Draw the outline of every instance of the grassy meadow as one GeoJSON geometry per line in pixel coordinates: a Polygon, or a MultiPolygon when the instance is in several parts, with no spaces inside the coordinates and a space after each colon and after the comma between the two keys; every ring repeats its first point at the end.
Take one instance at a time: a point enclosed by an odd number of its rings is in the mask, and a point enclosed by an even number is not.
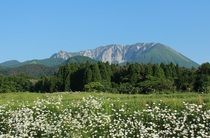
{"type": "Polygon", "coordinates": [[[210,94],[186,93],[157,94],[141,95],[118,94],[102,93],[89,93],[85,92],[71,93],[55,93],[51,94],[35,93],[23,93],[8,93],[0,94],[0,125],[4,127],[0,127],[0,137],[102,137],[181,137],[206,137],[210,136],[210,94]]]}
{"type": "Polygon", "coordinates": [[[0,104],[4,104],[8,102],[9,101],[13,101],[18,103],[26,101],[31,102],[32,102],[38,99],[46,99],[50,97],[62,96],[62,103],[65,107],[66,106],[70,103],[75,101],[76,100],[82,100],[82,98],[86,98],[90,96],[90,95],[95,97],[107,99],[111,99],[111,101],[116,103],[120,105],[124,103],[127,103],[131,108],[140,109],[144,109],[146,104],[157,103],[161,101],[172,108],[177,109],[181,108],[183,106],[183,102],[198,104],[200,104],[205,103],[210,109],[210,94],[202,94],[186,92],[187,93],[176,92],[178,93],[164,94],[150,94],[146,95],[136,94],[121,94],[101,93],[94,93],[86,92],[70,93],[66,92],[56,93],[48,94],[50,93],[40,93],[22,92],[18,92],[16,93],[4,93],[0,94],[0,104]]]}

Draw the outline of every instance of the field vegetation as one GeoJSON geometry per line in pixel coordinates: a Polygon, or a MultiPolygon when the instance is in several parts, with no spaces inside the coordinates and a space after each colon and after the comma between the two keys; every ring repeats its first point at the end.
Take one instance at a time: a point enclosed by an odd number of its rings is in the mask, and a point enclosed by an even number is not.
{"type": "Polygon", "coordinates": [[[0,129],[0,137],[83,137],[152,137],[210,137],[210,94],[186,93],[160,94],[139,95],[96,93],[56,93],[52,94],[34,93],[20,93],[6,93],[0,95],[0,122],[2,127],[0,129]]]}
{"type": "Polygon", "coordinates": [[[73,101],[81,100],[90,96],[90,95],[99,98],[111,99],[112,101],[116,101],[120,104],[126,103],[130,105],[130,107],[135,107],[136,105],[139,109],[143,109],[144,108],[146,104],[155,102],[156,103],[160,102],[161,101],[168,105],[169,106],[175,109],[183,106],[183,102],[198,104],[200,104],[205,103],[210,109],[210,94],[202,94],[190,92],[181,92],[183,93],[178,92],[167,94],[159,94],[161,93],[142,95],[144,94],[116,94],[106,93],[100,92],[102,93],[90,92],[68,92],[48,93],[41,93],[21,92],[18,92],[14,93],[4,93],[0,94],[0,104],[5,104],[9,101],[17,102],[17,104],[20,102],[29,101],[27,102],[32,102],[38,99],[45,99],[45,100],[50,97],[62,96],[62,101],[61,101],[63,105],[64,106],[73,101]]]}

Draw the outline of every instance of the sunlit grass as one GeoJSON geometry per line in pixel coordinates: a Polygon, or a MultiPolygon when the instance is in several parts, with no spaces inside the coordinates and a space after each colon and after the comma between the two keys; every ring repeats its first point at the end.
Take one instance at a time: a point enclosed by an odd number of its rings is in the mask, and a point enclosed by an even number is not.
{"type": "Polygon", "coordinates": [[[204,103],[210,108],[210,94],[187,93],[181,93],[161,94],[156,94],[142,95],[138,94],[134,95],[126,94],[121,94],[101,93],[80,92],[74,93],[70,93],[66,92],[56,93],[48,94],[50,93],[36,93],[22,92],[19,92],[15,93],[4,93],[0,94],[0,104],[3,104],[11,100],[18,103],[20,102],[29,101],[27,102],[32,102],[38,99],[47,99],[48,97],[52,97],[60,95],[62,95],[63,99],[62,100],[63,106],[67,105],[72,102],[85,98],[91,95],[95,97],[101,97],[106,99],[110,99],[115,100],[112,102],[115,102],[120,105],[126,103],[134,110],[140,109],[144,109],[146,104],[157,103],[161,101],[165,104],[166,104],[172,108],[177,109],[183,107],[183,102],[199,104],[204,103]]]}

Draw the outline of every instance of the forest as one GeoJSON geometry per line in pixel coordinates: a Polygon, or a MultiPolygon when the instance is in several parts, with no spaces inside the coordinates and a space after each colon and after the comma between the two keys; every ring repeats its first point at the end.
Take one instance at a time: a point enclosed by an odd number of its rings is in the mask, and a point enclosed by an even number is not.
{"type": "Polygon", "coordinates": [[[199,68],[195,68],[187,69],[189,68],[180,67],[177,63],[176,65],[172,63],[168,64],[160,63],[162,64],[154,64],[150,63],[146,64],[130,63],[125,64],[127,65],[121,66],[116,64],[112,64],[100,62],[94,63],[87,62],[82,64],[73,63],[67,64],[60,66],[59,70],[51,76],[43,75],[39,78],[36,78],[22,74],[18,74],[9,76],[0,75],[0,93],[15,92],[39,92],[43,93],[62,92],[76,92],[80,91],[95,92],[120,93],[131,94],[145,94],[159,92],[167,93],[172,92],[178,91],[185,92],[189,92],[208,93],[210,90],[210,64],[206,63],[202,64],[199,68]]]}

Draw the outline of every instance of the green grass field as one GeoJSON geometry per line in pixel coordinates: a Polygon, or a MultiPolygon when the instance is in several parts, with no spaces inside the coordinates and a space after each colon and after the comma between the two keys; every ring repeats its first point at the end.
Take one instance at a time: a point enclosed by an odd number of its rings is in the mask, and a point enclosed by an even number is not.
{"type": "Polygon", "coordinates": [[[0,137],[54,137],[58,138],[67,137],[73,138],[104,137],[114,137],[112,138],[125,137],[210,137],[210,94],[186,93],[157,94],[143,95],[114,94],[106,93],[88,93],[84,92],[74,93],[55,93],[51,94],[35,93],[21,93],[8,93],[0,94],[0,137]]]}
{"type": "Polygon", "coordinates": [[[154,94],[144,95],[136,94],[138,95],[126,94],[121,94],[101,93],[90,93],[86,92],[72,93],[51,93],[53,94],[45,93],[36,93],[22,92],[18,92],[16,93],[4,93],[0,94],[0,104],[3,104],[11,100],[18,103],[19,102],[27,101],[32,102],[38,99],[46,99],[49,97],[54,97],[60,95],[63,97],[62,102],[64,106],[76,100],[80,100],[89,96],[100,97],[107,99],[111,99],[113,102],[117,102],[119,104],[127,103],[130,107],[137,109],[142,109],[147,104],[157,103],[161,101],[172,108],[178,108],[183,106],[183,102],[199,104],[205,103],[210,109],[210,94],[187,93],[182,93],[162,94],[154,94]]]}

